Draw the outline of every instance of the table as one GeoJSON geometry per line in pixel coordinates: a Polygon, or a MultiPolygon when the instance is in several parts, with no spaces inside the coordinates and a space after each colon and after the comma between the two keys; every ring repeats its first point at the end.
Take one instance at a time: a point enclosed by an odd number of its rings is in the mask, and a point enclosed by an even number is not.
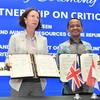
{"type": "MultiPolygon", "coordinates": [[[[73,94],[72,96],[52,96],[46,97],[48,96],[42,97],[28,97],[30,98],[26,97],[0,97],[0,100],[74,100],[73,96],[74,98],[73,94]]],[[[80,94],[81,98],[80,100],[91,100],[90,96],[88,95],[81,95],[80,94]]],[[[95,100],[100,100],[100,98],[99,96],[98,99],[95,100]]]]}

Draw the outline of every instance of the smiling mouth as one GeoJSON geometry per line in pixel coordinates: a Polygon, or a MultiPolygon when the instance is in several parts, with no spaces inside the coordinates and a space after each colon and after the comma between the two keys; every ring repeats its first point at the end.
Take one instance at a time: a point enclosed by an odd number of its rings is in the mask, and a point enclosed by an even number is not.
{"type": "Polygon", "coordinates": [[[79,33],[79,31],[78,31],[74,31],[72,32],[79,33]]]}

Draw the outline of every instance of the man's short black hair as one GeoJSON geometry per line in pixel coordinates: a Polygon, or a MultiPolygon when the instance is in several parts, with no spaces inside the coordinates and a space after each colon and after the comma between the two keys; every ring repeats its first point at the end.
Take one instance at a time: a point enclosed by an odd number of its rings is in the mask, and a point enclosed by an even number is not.
{"type": "Polygon", "coordinates": [[[80,19],[76,18],[73,18],[69,19],[67,24],[67,28],[69,28],[69,22],[74,19],[79,20],[81,24],[82,28],[83,26],[82,21],[80,19]]]}

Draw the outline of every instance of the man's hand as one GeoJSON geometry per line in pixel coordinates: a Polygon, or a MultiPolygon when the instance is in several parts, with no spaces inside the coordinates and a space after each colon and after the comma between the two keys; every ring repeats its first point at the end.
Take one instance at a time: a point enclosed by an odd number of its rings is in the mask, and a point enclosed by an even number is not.
{"type": "Polygon", "coordinates": [[[96,63],[99,65],[100,65],[100,60],[96,63]]]}

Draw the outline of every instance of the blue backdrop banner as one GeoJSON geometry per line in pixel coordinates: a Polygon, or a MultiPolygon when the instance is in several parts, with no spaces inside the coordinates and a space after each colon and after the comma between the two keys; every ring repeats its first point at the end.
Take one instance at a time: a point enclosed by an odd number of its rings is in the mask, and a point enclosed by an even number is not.
{"type": "MultiPolygon", "coordinates": [[[[48,45],[49,53],[52,54],[56,55],[56,53],[59,44],[69,39],[70,34],[67,31],[67,21],[71,18],[76,17],[82,20],[84,29],[82,33],[81,34],[81,38],[86,41],[91,43],[93,50],[94,53],[100,53],[100,38],[99,40],[100,34],[100,30],[99,26],[100,22],[100,0],[1,0],[0,3],[1,7],[0,5],[0,62],[4,62],[7,54],[9,40],[11,35],[16,34],[18,33],[16,32],[22,32],[24,29],[20,27],[18,22],[18,18],[27,8],[31,8],[31,7],[39,10],[41,16],[41,20],[43,29],[36,32],[48,38],[48,45]]],[[[48,85],[45,91],[45,95],[61,95],[62,84],[59,80],[58,78],[53,78],[51,79],[47,78],[48,85]],[[52,84],[53,82],[53,86],[52,84]]],[[[0,85],[0,90],[1,90],[2,87],[2,91],[0,91],[0,95],[5,95],[5,96],[10,94],[10,86],[8,85],[9,77],[10,76],[2,76],[0,77],[1,79],[0,80],[6,84],[6,85],[1,87],[0,85]],[[5,88],[3,90],[3,87],[7,87],[5,88]]],[[[97,91],[95,92],[99,94],[100,91],[97,91]]]]}

